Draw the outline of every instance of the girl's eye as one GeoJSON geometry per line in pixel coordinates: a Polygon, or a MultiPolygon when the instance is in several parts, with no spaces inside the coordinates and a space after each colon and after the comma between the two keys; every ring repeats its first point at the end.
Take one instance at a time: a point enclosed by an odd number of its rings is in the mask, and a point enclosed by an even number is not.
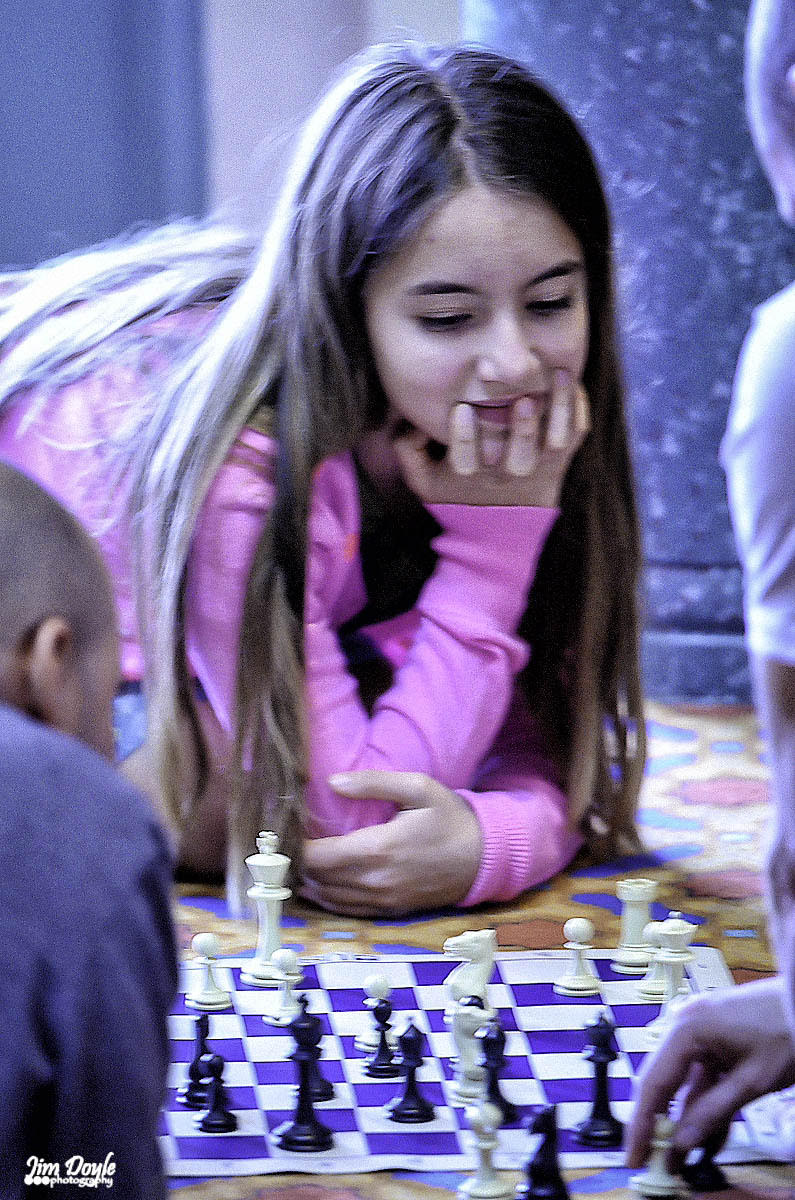
{"type": "Polygon", "coordinates": [[[528,310],[534,313],[541,315],[571,308],[572,304],[572,298],[569,294],[558,297],[530,301],[527,306],[528,310]]]}
{"type": "Polygon", "coordinates": [[[422,315],[418,318],[422,326],[429,330],[435,330],[439,331],[456,328],[463,324],[470,318],[470,314],[465,312],[457,312],[446,314],[430,314],[422,315]]]}

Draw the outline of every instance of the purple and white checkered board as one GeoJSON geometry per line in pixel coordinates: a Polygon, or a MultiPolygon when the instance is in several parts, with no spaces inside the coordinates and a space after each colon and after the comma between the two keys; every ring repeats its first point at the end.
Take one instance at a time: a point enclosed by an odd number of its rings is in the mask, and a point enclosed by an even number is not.
{"type": "MultiPolygon", "coordinates": [[[[420,954],[412,958],[341,958],[305,963],[303,988],[310,997],[310,1010],[323,1018],[322,1071],[334,1084],[336,1097],[315,1107],[319,1118],[333,1130],[334,1147],[314,1154],[280,1150],[274,1132],[293,1117],[295,1067],[288,1057],[294,1046],[289,1030],[266,1024],[261,1015],[273,1004],[274,991],[247,985],[239,976],[246,959],[220,959],[215,973],[221,986],[232,990],[232,1009],[210,1015],[209,1047],[225,1057],[224,1081],[239,1125],[234,1133],[209,1135],[196,1129],[196,1113],[179,1105],[176,1096],[194,1052],[195,1012],[183,1004],[189,964],[184,965],[183,985],[170,1021],[172,1055],[167,1103],[161,1117],[161,1144],[168,1172],[175,1176],[226,1176],[295,1171],[334,1174],[397,1168],[426,1171],[467,1170],[473,1160],[462,1104],[451,1097],[453,1038],[444,1021],[444,980],[457,963],[446,956],[420,954]],[[423,1094],[437,1106],[434,1120],[426,1124],[402,1125],[391,1121],[381,1107],[401,1089],[402,1080],[373,1080],[364,1073],[365,1057],[354,1048],[355,1035],[372,1020],[363,1007],[363,981],[375,972],[385,975],[391,985],[394,1029],[410,1015],[425,1035],[427,1056],[418,1075],[423,1094]]],[[[630,1116],[632,1079],[651,1044],[643,1027],[657,1015],[660,1007],[638,1001],[636,979],[614,973],[610,966],[611,951],[593,951],[594,965],[602,984],[601,997],[571,998],[555,994],[552,983],[566,972],[569,956],[564,950],[499,954],[489,989],[489,1002],[497,1009],[506,1035],[507,1066],[501,1089],[525,1114],[533,1105],[556,1102],[563,1167],[621,1164],[622,1151],[597,1151],[577,1144],[572,1129],[591,1111],[592,1067],[581,1055],[587,1041],[583,1026],[607,1006],[615,1022],[620,1058],[610,1066],[612,1108],[622,1121],[630,1116]]],[[[719,950],[697,946],[687,974],[693,992],[733,985],[719,950]]],[[[519,1169],[527,1159],[532,1142],[520,1123],[501,1129],[496,1164],[501,1169],[519,1169]]],[[[730,1161],[756,1158],[745,1122],[737,1121],[725,1159],[730,1161]]]]}

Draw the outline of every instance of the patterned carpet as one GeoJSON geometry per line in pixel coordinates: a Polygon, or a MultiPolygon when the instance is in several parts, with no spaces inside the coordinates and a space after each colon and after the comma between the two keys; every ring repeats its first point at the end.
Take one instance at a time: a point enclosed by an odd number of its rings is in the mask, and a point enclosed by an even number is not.
{"type": "MultiPolygon", "coordinates": [[[[737,983],[771,973],[773,966],[766,934],[763,893],[763,859],[768,824],[767,769],[755,719],[750,709],[674,709],[649,704],[650,756],[639,812],[646,853],[596,868],[580,860],[557,879],[510,904],[486,906],[464,915],[451,910],[413,920],[366,922],[326,915],[302,903],[289,902],[284,919],[291,943],[300,943],[309,954],[331,949],[368,952],[413,945],[439,951],[446,937],[470,928],[495,926],[503,948],[544,948],[562,945],[562,923],[573,915],[588,915],[595,925],[597,946],[616,945],[620,907],[614,890],[617,879],[640,874],[658,880],[658,895],[651,914],[658,919],[677,908],[699,926],[697,940],[721,948],[737,983]]],[[[351,1200],[355,1197],[429,1198],[449,1195],[461,1178],[384,1173],[355,1177],[338,1177],[327,1185],[293,1176],[203,1182],[174,1188],[172,1195],[189,1200],[351,1200]]],[[[219,935],[224,955],[250,951],[256,939],[254,921],[230,921],[221,895],[182,888],[175,908],[181,944],[187,949],[194,933],[211,928],[219,935]]],[[[722,1196],[758,1200],[791,1200],[795,1195],[795,1177],[788,1168],[755,1166],[728,1169],[735,1188],[722,1196]]],[[[628,1200],[628,1171],[614,1168],[578,1172],[570,1181],[571,1198],[599,1195],[604,1200],[628,1200]]]]}

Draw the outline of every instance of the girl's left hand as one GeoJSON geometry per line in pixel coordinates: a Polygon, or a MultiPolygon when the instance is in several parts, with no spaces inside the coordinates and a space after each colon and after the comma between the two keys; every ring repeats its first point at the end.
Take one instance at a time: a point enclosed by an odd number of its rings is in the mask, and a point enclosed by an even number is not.
{"type": "Polygon", "coordinates": [[[478,820],[466,800],[425,774],[368,770],[332,777],[331,787],[347,797],[376,798],[394,803],[400,810],[386,823],[359,829],[348,834],[306,841],[304,848],[301,895],[324,908],[345,915],[359,917],[392,916],[454,904],[467,895],[476,877],[482,855],[482,841],[478,820]]]}

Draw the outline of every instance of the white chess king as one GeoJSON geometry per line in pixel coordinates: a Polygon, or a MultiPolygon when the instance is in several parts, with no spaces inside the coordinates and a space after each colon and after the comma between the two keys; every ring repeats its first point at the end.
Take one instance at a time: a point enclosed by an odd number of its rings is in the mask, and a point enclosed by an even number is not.
{"type": "Polygon", "coordinates": [[[241,975],[244,981],[257,986],[270,987],[277,986],[283,977],[281,972],[272,960],[274,952],[281,946],[281,913],[283,902],[292,895],[291,891],[284,883],[291,860],[285,855],[278,852],[278,840],[275,833],[263,830],[256,839],[258,852],[246,858],[246,865],[255,882],[246,895],[255,903],[258,922],[258,940],[254,956],[247,968],[241,975]]]}

